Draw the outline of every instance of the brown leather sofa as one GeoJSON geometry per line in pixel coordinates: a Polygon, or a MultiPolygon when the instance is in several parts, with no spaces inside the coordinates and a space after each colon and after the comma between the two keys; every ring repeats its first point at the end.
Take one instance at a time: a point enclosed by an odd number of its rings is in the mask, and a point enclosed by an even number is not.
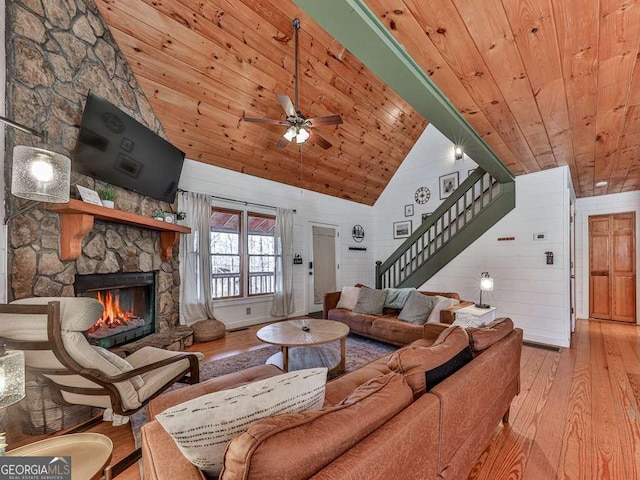
{"type": "MultiPolygon", "coordinates": [[[[448,330],[441,335],[460,338],[461,331],[469,345],[484,349],[474,352],[474,359],[426,393],[411,395],[416,381],[424,381],[424,372],[411,372],[410,350],[433,344],[434,351],[446,345],[439,337],[437,342],[422,340],[327,383],[325,405],[322,410],[308,414],[289,414],[263,419],[253,423],[246,432],[232,441],[227,448],[221,480],[241,479],[260,480],[310,478],[317,480],[400,479],[465,479],[494,434],[501,419],[508,421],[510,404],[519,391],[522,332],[508,319],[500,319],[482,330],[472,329],[470,337],[460,328],[439,324],[430,324],[431,335],[448,330]],[[374,393],[350,407],[343,400],[362,385],[374,393]],[[394,363],[403,367],[389,374],[394,363]]],[[[185,458],[154,416],[169,407],[209,392],[228,388],[280,373],[279,369],[271,365],[263,365],[170,392],[153,400],[148,407],[150,421],[142,429],[142,448],[145,480],[194,480],[204,478],[201,472],[185,458]]]]}
{"type": "MultiPolygon", "coordinates": [[[[323,305],[323,318],[342,322],[349,326],[351,332],[377,340],[399,346],[406,345],[418,339],[429,339],[430,330],[426,326],[409,323],[398,319],[401,310],[397,309],[385,308],[382,315],[374,315],[356,312],[341,308],[336,308],[342,292],[332,292],[325,295],[323,305]]],[[[435,292],[419,291],[424,295],[437,295],[455,299],[461,302],[457,305],[442,309],[440,313],[440,323],[451,324],[455,319],[455,310],[473,305],[473,302],[461,301],[457,292],[435,292]]]]}

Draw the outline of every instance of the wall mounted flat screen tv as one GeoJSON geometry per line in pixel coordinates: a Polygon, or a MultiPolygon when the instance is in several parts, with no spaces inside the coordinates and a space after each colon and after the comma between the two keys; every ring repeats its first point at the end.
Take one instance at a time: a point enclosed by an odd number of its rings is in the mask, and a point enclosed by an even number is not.
{"type": "Polygon", "coordinates": [[[185,154],[180,150],[106,100],[92,92],[89,92],[84,111],[72,166],[75,171],[136,192],[170,203],[174,202],[185,154]]]}

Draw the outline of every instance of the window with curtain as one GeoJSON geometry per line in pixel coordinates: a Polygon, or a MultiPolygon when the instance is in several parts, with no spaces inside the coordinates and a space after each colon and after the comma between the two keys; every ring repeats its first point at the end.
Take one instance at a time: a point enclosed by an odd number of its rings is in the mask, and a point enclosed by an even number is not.
{"type": "Polygon", "coordinates": [[[274,239],[275,217],[256,213],[213,207],[211,219],[212,292],[213,298],[219,299],[270,294],[274,293],[275,256],[274,239]]]}

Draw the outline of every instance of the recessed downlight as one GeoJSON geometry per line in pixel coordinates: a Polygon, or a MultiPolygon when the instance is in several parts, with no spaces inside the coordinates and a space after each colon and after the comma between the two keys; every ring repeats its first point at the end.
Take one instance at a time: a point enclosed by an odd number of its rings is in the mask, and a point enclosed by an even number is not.
{"type": "Polygon", "coordinates": [[[595,184],[596,187],[604,187],[608,185],[608,182],[606,181],[600,181],[595,184]]]}

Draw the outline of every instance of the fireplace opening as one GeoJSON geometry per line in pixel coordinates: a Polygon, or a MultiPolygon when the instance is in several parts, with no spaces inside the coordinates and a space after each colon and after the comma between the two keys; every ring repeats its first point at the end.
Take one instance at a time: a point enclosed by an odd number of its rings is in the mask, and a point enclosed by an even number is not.
{"type": "Polygon", "coordinates": [[[90,343],[105,348],[110,348],[139,339],[155,332],[155,276],[153,272],[148,273],[120,273],[110,274],[76,275],[75,284],[76,295],[95,298],[102,303],[104,310],[103,316],[84,333],[90,343]]]}

